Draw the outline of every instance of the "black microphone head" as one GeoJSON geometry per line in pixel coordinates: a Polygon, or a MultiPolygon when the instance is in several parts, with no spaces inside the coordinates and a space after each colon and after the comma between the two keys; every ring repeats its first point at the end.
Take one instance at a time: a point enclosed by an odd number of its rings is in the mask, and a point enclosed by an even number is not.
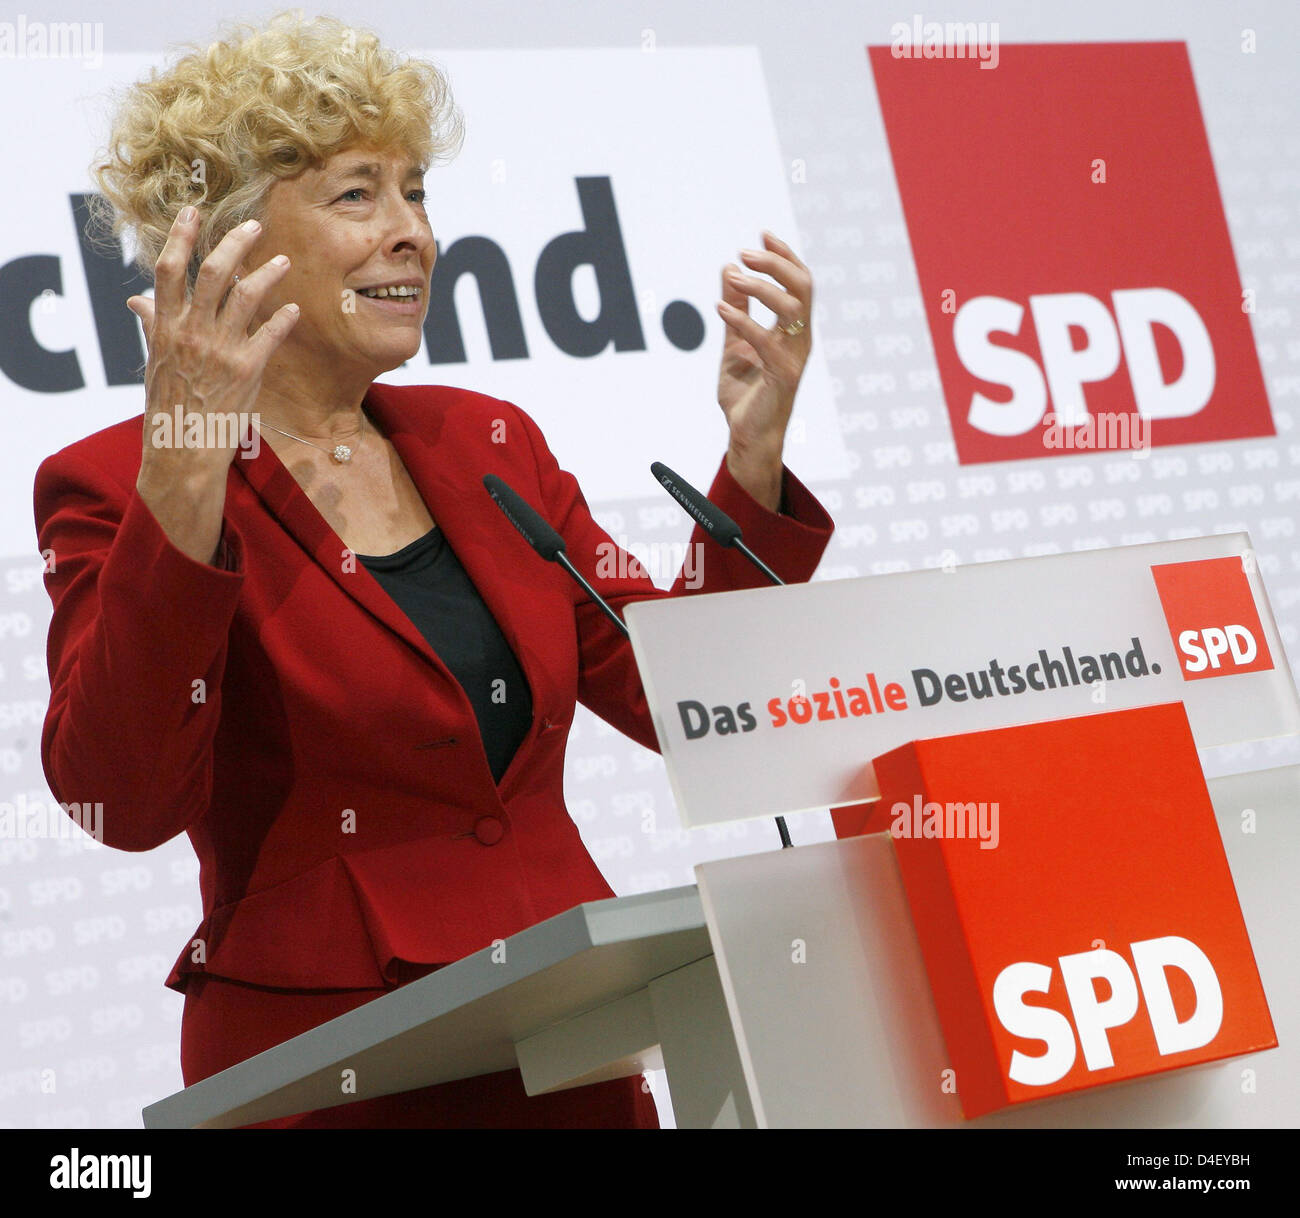
{"type": "Polygon", "coordinates": [[[650,466],[653,475],[699,525],[718,543],[729,547],[741,539],[741,530],[735,521],[691,485],[661,462],[655,462],[650,466]]]}
{"type": "Polygon", "coordinates": [[[483,477],[484,486],[507,518],[536,552],[547,561],[554,561],[559,554],[565,551],[565,541],[554,528],[505,482],[495,475],[489,474],[483,477]]]}

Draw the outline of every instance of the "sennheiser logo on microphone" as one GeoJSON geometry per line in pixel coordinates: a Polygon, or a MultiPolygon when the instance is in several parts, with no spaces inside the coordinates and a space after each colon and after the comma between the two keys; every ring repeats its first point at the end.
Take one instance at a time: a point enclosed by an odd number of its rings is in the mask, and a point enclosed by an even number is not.
{"type": "Polygon", "coordinates": [[[712,532],[713,525],[707,514],[686,495],[672,481],[665,481],[665,487],[678,501],[688,513],[707,530],[712,532]]]}

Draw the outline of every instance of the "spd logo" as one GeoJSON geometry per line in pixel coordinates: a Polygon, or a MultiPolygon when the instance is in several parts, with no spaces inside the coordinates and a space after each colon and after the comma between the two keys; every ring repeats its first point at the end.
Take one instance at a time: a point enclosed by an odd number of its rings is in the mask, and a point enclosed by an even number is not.
{"type": "Polygon", "coordinates": [[[1265,670],[1274,666],[1242,561],[1237,557],[1220,558],[1152,566],[1152,572],[1185,681],[1265,670]]]}
{"type": "Polygon", "coordinates": [[[873,761],[885,808],[915,798],[942,804],[971,799],[998,801],[1000,836],[994,850],[969,837],[894,838],[893,842],[962,1110],[969,1119],[1000,1108],[1255,1052],[1277,1045],[1276,1035],[1184,706],[1175,702],[924,740],[891,751],[873,761]]]}
{"type": "Polygon", "coordinates": [[[888,47],[868,48],[960,464],[1043,457],[1086,449],[1142,448],[1275,434],[1187,52],[1184,43],[1002,45],[997,71],[983,71],[974,59],[893,57],[888,47]]]}
{"type": "Polygon", "coordinates": [[[1059,957],[1059,965],[1073,1022],[1057,1010],[1025,1001],[1027,993],[1050,994],[1053,972],[1050,965],[1029,961],[1011,963],[999,973],[993,988],[994,1011],[1004,1029],[1024,1041],[1042,1041],[1047,1048],[1040,1056],[1014,1048],[1009,1059],[1008,1078],[1026,1086],[1047,1086],[1065,1077],[1076,1064],[1076,1033],[1087,1071],[1109,1070],[1116,1065],[1108,1031],[1126,1025],[1138,1015],[1140,1005],[1144,1005],[1160,1057],[1202,1048],[1214,1039],[1223,1024],[1223,994],[1214,966],[1199,946],[1180,936],[1165,936],[1130,944],[1133,968],[1121,953],[1103,948],[1059,957]],[[1181,1019],[1170,982],[1171,967],[1186,977],[1191,986],[1193,1010],[1181,1019]],[[1099,999],[1096,982],[1103,982],[1107,997],[1099,999]]]}

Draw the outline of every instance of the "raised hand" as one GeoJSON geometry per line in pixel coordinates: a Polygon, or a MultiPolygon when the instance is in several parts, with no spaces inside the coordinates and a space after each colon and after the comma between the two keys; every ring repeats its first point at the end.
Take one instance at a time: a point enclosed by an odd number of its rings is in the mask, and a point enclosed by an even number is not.
{"type": "Polygon", "coordinates": [[[731,264],[723,270],[723,294],[717,308],[727,326],[718,385],[718,400],[731,430],[727,459],[731,472],[753,497],[775,511],[779,503],[783,444],[795,397],[811,348],[812,277],[808,267],[800,261],[787,244],[769,233],[764,233],[764,250],[742,252],[744,265],[771,278],[745,273],[731,264]],[[748,315],[751,295],[777,315],[776,324],[766,329],[748,315]]]}
{"type": "Polygon", "coordinates": [[[198,210],[189,206],[179,213],[155,266],[155,297],[132,296],[126,305],[142,321],[148,352],[142,462],[136,489],[175,546],[200,562],[211,562],[219,543],[227,473],[240,445],[247,417],[253,413],[267,361],[299,318],[297,304],[284,304],[250,335],[249,328],[265,294],[289,270],[288,258],[275,257],[232,284],[236,269],[258,238],[261,228],[254,220],[229,232],[201,264],[192,296],[187,300],[186,276],[199,230],[198,210]],[[202,415],[202,443],[194,446],[174,425],[178,405],[184,418],[190,411],[202,415]]]}

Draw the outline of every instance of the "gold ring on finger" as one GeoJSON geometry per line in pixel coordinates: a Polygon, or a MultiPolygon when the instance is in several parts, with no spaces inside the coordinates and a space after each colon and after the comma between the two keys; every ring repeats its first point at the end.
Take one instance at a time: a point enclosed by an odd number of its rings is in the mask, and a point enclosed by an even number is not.
{"type": "Polygon", "coordinates": [[[796,336],[806,328],[805,322],[801,319],[795,319],[793,322],[781,325],[780,328],[784,333],[790,336],[796,336]]]}

